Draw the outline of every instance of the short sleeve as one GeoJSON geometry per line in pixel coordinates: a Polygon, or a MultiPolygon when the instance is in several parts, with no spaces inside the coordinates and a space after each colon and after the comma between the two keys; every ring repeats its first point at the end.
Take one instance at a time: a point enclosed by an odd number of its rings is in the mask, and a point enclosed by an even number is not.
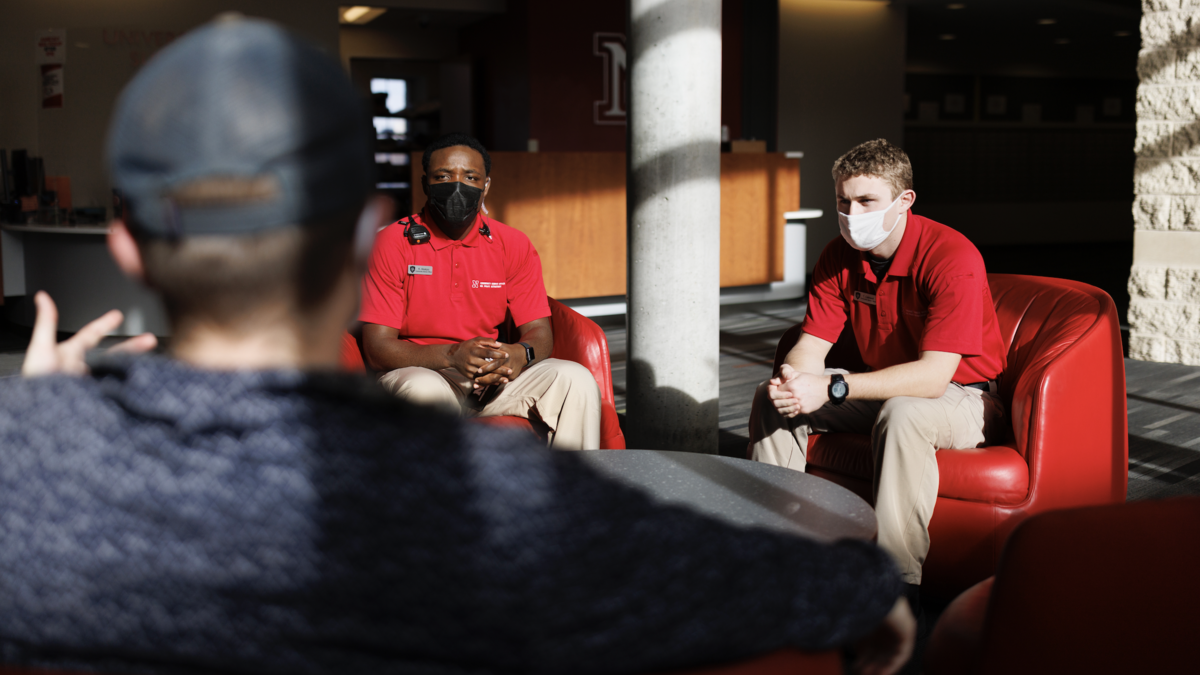
{"type": "Polygon", "coordinates": [[[809,294],[808,305],[802,331],[832,343],[837,343],[846,323],[847,317],[843,288],[848,271],[836,249],[840,241],[834,240],[823,251],[814,269],[813,279],[809,294]]]}
{"type": "Polygon", "coordinates": [[[515,325],[519,326],[551,315],[544,283],[540,257],[526,235],[512,229],[511,235],[506,242],[506,276],[507,302],[515,325]]]}
{"type": "Polygon", "coordinates": [[[965,356],[978,355],[983,352],[983,290],[981,284],[986,284],[986,276],[980,263],[979,270],[972,269],[970,263],[952,266],[940,272],[933,280],[929,293],[928,312],[920,342],[920,351],[937,351],[955,353],[965,356]]]}
{"type": "Polygon", "coordinates": [[[402,242],[396,240],[401,230],[398,225],[393,224],[379,233],[372,251],[362,283],[362,297],[359,318],[361,322],[382,325],[402,330],[406,315],[404,282],[405,276],[401,272],[404,266],[402,242]]]}

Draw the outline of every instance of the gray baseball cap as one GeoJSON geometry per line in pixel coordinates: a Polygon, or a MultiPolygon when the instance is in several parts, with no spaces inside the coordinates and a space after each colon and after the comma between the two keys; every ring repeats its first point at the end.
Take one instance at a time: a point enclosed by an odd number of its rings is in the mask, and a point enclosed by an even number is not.
{"type": "Polygon", "coordinates": [[[312,221],[363,206],[373,175],[371,126],[360,99],[340,65],[304,41],[269,21],[238,18],[222,18],[190,32],[164,49],[143,67],[119,97],[108,137],[108,162],[114,186],[129,206],[134,227],[148,235],[170,237],[211,234],[248,234],[312,221]],[[215,205],[183,205],[171,195],[180,187],[201,179],[263,179],[273,187],[260,199],[215,205]]]}

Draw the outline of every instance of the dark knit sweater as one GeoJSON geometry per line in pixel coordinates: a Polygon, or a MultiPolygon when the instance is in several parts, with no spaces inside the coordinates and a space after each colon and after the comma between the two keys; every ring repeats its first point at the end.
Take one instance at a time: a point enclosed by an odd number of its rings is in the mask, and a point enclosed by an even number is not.
{"type": "Polygon", "coordinates": [[[873,545],[853,541],[832,545],[721,524],[682,509],[653,505],[644,495],[599,477],[570,453],[549,452],[524,434],[466,424],[387,399],[368,382],[347,376],[280,372],[219,373],[194,370],[158,356],[97,367],[92,377],[0,380],[0,661],[119,672],[374,673],[620,673],[735,659],[787,646],[820,650],[864,636],[887,613],[901,589],[888,557],[873,545]]]}

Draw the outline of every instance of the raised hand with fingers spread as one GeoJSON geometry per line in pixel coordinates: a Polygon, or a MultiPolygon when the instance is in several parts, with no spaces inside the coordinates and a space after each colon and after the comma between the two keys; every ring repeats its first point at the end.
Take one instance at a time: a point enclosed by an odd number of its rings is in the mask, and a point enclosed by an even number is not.
{"type": "MultiPolygon", "coordinates": [[[[121,311],[113,309],[87,324],[74,335],[61,343],[57,342],[57,308],[49,294],[39,290],[34,297],[37,314],[31,338],[21,371],[23,376],[32,377],[60,373],[75,375],[86,375],[89,371],[85,358],[88,351],[96,347],[105,336],[120,325],[124,318],[121,311]]],[[[122,342],[110,348],[107,353],[143,353],[153,349],[158,345],[154,334],[144,333],[122,342]]]]}

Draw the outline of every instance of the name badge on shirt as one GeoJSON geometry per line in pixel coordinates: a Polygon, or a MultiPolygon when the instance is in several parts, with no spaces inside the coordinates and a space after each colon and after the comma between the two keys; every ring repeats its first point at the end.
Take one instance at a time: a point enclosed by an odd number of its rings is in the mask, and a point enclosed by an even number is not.
{"type": "Polygon", "coordinates": [[[434,267],[425,265],[408,265],[408,273],[411,275],[432,275],[434,267]]]}
{"type": "Polygon", "coordinates": [[[858,291],[857,291],[854,294],[855,300],[872,306],[876,306],[876,295],[858,291]]]}

